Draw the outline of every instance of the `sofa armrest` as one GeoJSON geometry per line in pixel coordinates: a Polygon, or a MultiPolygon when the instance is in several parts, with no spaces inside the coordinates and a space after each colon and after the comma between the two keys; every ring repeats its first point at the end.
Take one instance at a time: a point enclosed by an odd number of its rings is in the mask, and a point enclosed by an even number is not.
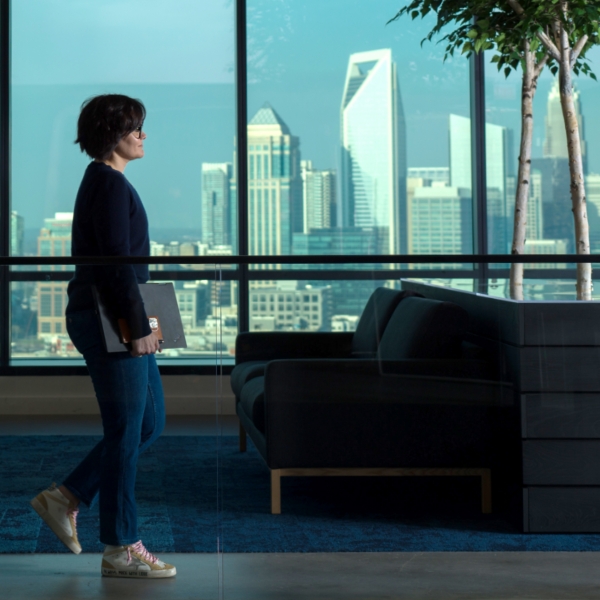
{"type": "Polygon", "coordinates": [[[352,332],[333,333],[329,332],[248,332],[238,334],[236,341],[236,364],[251,361],[268,361],[283,358],[349,358],[351,354],[352,332]]]}

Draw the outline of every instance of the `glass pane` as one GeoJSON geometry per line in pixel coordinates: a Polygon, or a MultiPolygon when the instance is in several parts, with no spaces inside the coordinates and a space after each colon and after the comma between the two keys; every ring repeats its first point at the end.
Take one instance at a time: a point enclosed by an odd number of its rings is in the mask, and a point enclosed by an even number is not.
{"type": "Polygon", "coordinates": [[[392,3],[352,2],[311,0],[276,6],[265,0],[250,0],[248,7],[248,87],[249,249],[251,254],[431,254],[472,252],[471,176],[468,61],[460,58],[442,62],[443,48],[432,43],[420,44],[433,22],[418,20],[385,25],[399,8],[392,3]]]}
{"type": "MultiPolygon", "coordinates": [[[[142,198],[150,226],[150,256],[195,256],[235,252],[235,191],[227,187],[232,178],[235,117],[234,42],[234,5],[227,0],[210,3],[128,0],[118,3],[84,1],[59,4],[50,0],[24,0],[11,4],[11,255],[69,257],[74,202],[83,173],[90,160],[75,144],[77,119],[82,102],[96,94],[119,93],[141,99],[147,108],[145,158],[127,165],[126,176],[142,198]]],[[[42,283],[15,282],[13,292],[17,289],[38,320],[14,332],[19,345],[29,335],[66,335],[59,311],[65,309],[64,283],[54,283],[51,303],[38,288],[42,283]],[[42,310],[52,313],[42,317],[42,310]]],[[[71,270],[70,267],[32,266],[29,271],[71,270]]],[[[169,266],[169,270],[191,270],[187,264],[169,266]]],[[[213,264],[200,277],[213,278],[213,264]]],[[[192,329],[205,319],[198,317],[192,329]]]]}
{"type": "MultiPolygon", "coordinates": [[[[208,232],[213,226],[208,217],[203,228],[203,196],[212,192],[203,189],[203,163],[226,163],[231,170],[235,119],[233,4],[225,0],[208,4],[177,0],[168,3],[137,0],[113,3],[87,1],[59,4],[46,0],[13,2],[11,26],[12,229],[11,254],[37,256],[37,239],[46,219],[72,212],[78,186],[89,159],[73,143],[79,109],[84,100],[99,93],[121,93],[141,99],[147,107],[145,158],[128,166],[126,175],[141,196],[149,217],[152,241],[178,254],[202,254],[214,245],[232,245],[231,231],[212,238],[208,232]],[[135,39],[135,47],[118,41],[135,39]]],[[[230,198],[214,200],[225,205],[223,212],[231,211],[230,198]]]]}

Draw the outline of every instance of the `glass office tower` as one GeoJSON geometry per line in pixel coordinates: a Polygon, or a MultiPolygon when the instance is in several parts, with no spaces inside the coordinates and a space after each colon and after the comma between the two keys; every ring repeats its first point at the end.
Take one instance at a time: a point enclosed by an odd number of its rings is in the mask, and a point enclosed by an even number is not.
{"type": "Polygon", "coordinates": [[[336,193],[336,173],[332,170],[319,170],[314,168],[311,160],[302,160],[301,165],[301,172],[303,187],[303,230],[306,234],[312,229],[319,229],[331,227],[336,225],[337,202],[336,193]]]}
{"type": "Polygon", "coordinates": [[[299,138],[292,135],[287,125],[269,104],[265,104],[255,115],[248,125],[249,204],[249,250],[251,254],[278,255],[291,253],[292,233],[303,231],[302,183],[300,171],[300,163],[299,138]]]}
{"type": "Polygon", "coordinates": [[[231,245],[231,195],[232,163],[202,163],[202,242],[212,246],[218,246],[231,245]]]}
{"type": "Polygon", "coordinates": [[[406,252],[406,153],[405,124],[396,68],[390,48],[352,54],[349,60],[341,108],[342,180],[342,222],[344,226],[389,228],[389,253],[406,252]]]}
{"type": "MultiPolygon", "coordinates": [[[[472,202],[470,189],[453,187],[441,185],[418,186],[411,195],[408,212],[409,216],[409,254],[468,254],[472,249],[472,202]]],[[[421,265],[412,265],[412,268],[432,268],[431,265],[423,264],[421,265]]]]}
{"type": "MultiPolygon", "coordinates": [[[[489,253],[507,253],[510,238],[508,218],[510,214],[507,204],[507,185],[512,174],[512,131],[505,127],[486,122],[485,130],[486,136],[486,153],[487,163],[486,174],[489,253]]],[[[471,168],[471,119],[462,116],[451,114],[449,118],[450,172],[451,186],[472,190],[471,168]]]]}

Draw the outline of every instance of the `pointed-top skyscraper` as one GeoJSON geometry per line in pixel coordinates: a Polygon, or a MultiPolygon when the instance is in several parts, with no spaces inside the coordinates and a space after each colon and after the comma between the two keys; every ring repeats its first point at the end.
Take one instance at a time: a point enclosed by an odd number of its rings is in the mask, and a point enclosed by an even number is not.
{"type": "Polygon", "coordinates": [[[369,227],[384,227],[389,229],[389,253],[407,252],[406,221],[406,153],[405,124],[396,68],[390,48],[351,54],[349,61],[341,107],[342,181],[342,223],[346,226],[369,227]]]}
{"type": "Polygon", "coordinates": [[[249,249],[251,254],[277,255],[291,254],[292,232],[301,232],[303,227],[302,184],[300,166],[299,138],[291,135],[289,128],[273,108],[267,103],[261,107],[248,124],[249,238],[249,249]]]}

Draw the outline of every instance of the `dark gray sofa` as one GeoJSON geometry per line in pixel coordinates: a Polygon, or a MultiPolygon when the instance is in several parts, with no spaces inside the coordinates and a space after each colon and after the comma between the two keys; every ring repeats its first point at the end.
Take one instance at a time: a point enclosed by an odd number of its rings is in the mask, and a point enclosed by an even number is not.
{"type": "Polygon", "coordinates": [[[280,512],[280,477],[310,475],[474,475],[482,477],[482,507],[485,512],[491,510],[490,470],[497,444],[497,413],[513,403],[512,388],[498,381],[492,364],[481,350],[463,341],[469,315],[456,305],[380,288],[371,296],[354,334],[318,333],[242,333],[238,338],[236,357],[238,364],[232,374],[232,387],[236,396],[236,410],[240,420],[241,448],[245,448],[245,433],[249,435],[271,471],[272,513],[280,512]]]}

